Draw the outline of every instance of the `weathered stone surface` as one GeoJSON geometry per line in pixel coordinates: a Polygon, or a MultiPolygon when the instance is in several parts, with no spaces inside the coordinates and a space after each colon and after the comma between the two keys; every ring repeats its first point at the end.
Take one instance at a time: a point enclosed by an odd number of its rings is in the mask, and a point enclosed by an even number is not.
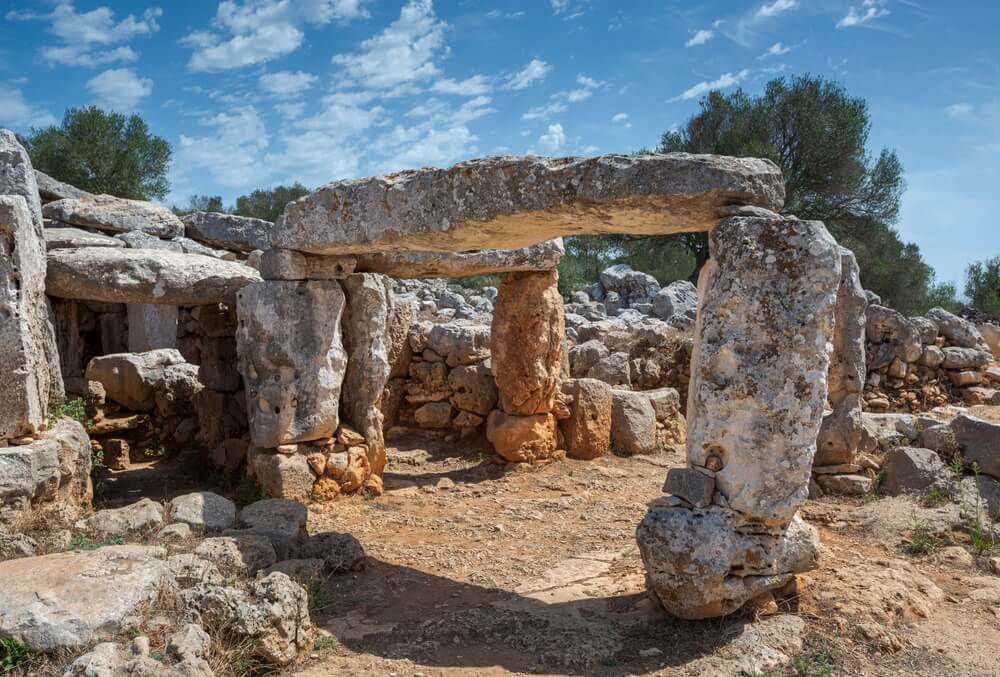
{"type": "Polygon", "coordinates": [[[237,305],[240,326],[236,334],[240,368],[247,394],[247,408],[253,442],[257,447],[270,448],[283,444],[333,437],[338,425],[341,387],[347,363],[347,356],[341,340],[341,320],[346,296],[336,280],[302,282],[267,281],[244,288],[239,294],[237,305]]]}
{"type": "Polygon", "coordinates": [[[450,400],[451,404],[457,409],[474,413],[480,416],[487,416],[494,407],[498,399],[498,393],[492,373],[488,368],[481,364],[465,366],[457,366],[448,373],[448,384],[452,394],[450,400]]]}
{"type": "Polygon", "coordinates": [[[556,418],[550,414],[543,414],[523,416],[509,414],[499,410],[494,410],[487,419],[487,438],[494,446],[498,454],[506,460],[514,462],[530,462],[548,458],[557,447],[556,418]]]}
{"type": "Polygon", "coordinates": [[[979,331],[985,342],[987,344],[995,359],[1000,360],[1000,326],[993,324],[980,324],[975,326],[979,331]]]}
{"type": "MultiPolygon", "coordinates": [[[[39,238],[26,202],[22,197],[3,194],[0,198],[0,445],[6,439],[19,437],[36,432],[45,420],[50,392],[50,366],[47,361],[46,342],[52,330],[48,315],[45,294],[45,261],[44,244],[39,238]]],[[[0,161],[7,154],[0,135],[0,161]]],[[[0,174],[12,169],[0,163],[0,174]]]]}
{"type": "Polygon", "coordinates": [[[565,252],[561,237],[517,249],[485,249],[477,251],[457,252],[393,251],[355,254],[357,272],[377,272],[396,278],[460,277],[524,271],[542,271],[556,269],[565,252]]]}
{"type": "Polygon", "coordinates": [[[429,402],[417,408],[414,412],[414,421],[419,427],[432,429],[439,428],[447,428],[451,426],[452,407],[449,402],[429,402]]]}
{"type": "Polygon", "coordinates": [[[163,548],[125,545],[105,547],[87,552],[67,552],[0,562],[0,579],[5,582],[0,588],[0,635],[13,638],[32,649],[46,651],[67,647],[85,646],[102,639],[107,639],[128,629],[128,623],[135,620],[134,615],[143,605],[154,600],[161,588],[169,579],[168,568],[162,560],[166,553],[163,548]]]}
{"type": "Polygon", "coordinates": [[[90,478],[92,449],[87,434],[80,422],[69,419],[60,419],[37,440],[28,445],[5,447],[0,446],[0,507],[24,510],[39,503],[57,500],[67,506],[85,506],[89,504],[92,492],[90,478]]]}
{"type": "Polygon", "coordinates": [[[62,199],[46,204],[42,210],[44,217],[67,224],[119,233],[134,231],[140,231],[163,238],[172,238],[184,234],[184,227],[179,218],[166,208],[147,202],[119,198],[108,195],[96,195],[91,197],[62,199]]]}
{"type": "Polygon", "coordinates": [[[288,557],[293,545],[306,536],[306,526],[309,512],[301,502],[289,500],[273,498],[257,501],[243,508],[239,513],[238,520],[241,527],[249,532],[268,536],[280,558],[288,557]]]}
{"type": "Polygon", "coordinates": [[[927,312],[926,316],[937,324],[941,333],[951,343],[959,347],[974,348],[981,350],[989,351],[989,347],[974,324],[955,315],[940,307],[936,307],[927,312]]]}
{"type": "Polygon", "coordinates": [[[695,322],[697,313],[697,291],[694,285],[686,280],[678,280],[661,289],[652,300],[654,314],[678,329],[686,330],[692,328],[695,322]]]}
{"type": "Polygon", "coordinates": [[[237,252],[248,253],[254,250],[266,250],[270,249],[272,222],[254,218],[221,213],[197,211],[182,217],[184,233],[187,237],[214,247],[237,252]]]}
{"type": "Polygon", "coordinates": [[[258,267],[264,280],[297,280],[342,279],[355,272],[356,260],[352,257],[333,257],[308,255],[296,251],[284,249],[269,249],[261,254],[258,267]]]}
{"type": "Polygon", "coordinates": [[[377,406],[389,378],[390,368],[387,329],[392,309],[392,292],[390,280],[382,275],[368,273],[351,275],[342,282],[347,301],[343,317],[344,344],[348,357],[342,392],[344,393],[342,408],[348,420],[366,439],[372,474],[381,475],[386,463],[386,455],[383,434],[383,414],[377,406]]]}
{"type": "Polygon", "coordinates": [[[135,503],[119,508],[99,510],[89,517],[76,523],[76,528],[106,536],[121,536],[134,533],[148,532],[162,527],[164,522],[164,513],[163,506],[148,498],[143,498],[135,503]]]}
{"type": "Polygon", "coordinates": [[[166,240],[153,235],[140,231],[131,231],[124,233],[116,234],[114,238],[124,243],[125,247],[131,249],[148,249],[168,251],[183,253],[183,248],[180,243],[175,240],[166,240]]]}
{"type": "Polygon", "coordinates": [[[448,367],[456,367],[460,365],[470,365],[478,363],[489,357],[491,348],[491,330],[489,326],[477,325],[438,324],[433,327],[427,336],[427,347],[443,358],[448,367]]]}
{"type": "Polygon", "coordinates": [[[612,402],[611,417],[611,447],[615,452],[626,455],[651,454],[657,450],[656,437],[656,415],[648,397],[644,393],[613,389],[611,393],[612,402]]]}
{"type": "Polygon", "coordinates": [[[182,598],[192,608],[198,611],[205,623],[225,628],[238,637],[245,638],[253,648],[252,654],[267,662],[282,665],[291,664],[301,652],[308,651],[311,646],[314,633],[308,612],[308,596],[305,590],[283,573],[275,572],[250,583],[247,590],[202,584],[181,593],[182,598]]]}
{"type": "Polygon", "coordinates": [[[493,157],[461,163],[450,169],[423,169],[364,179],[332,183],[289,205],[274,227],[273,245],[321,254],[406,250],[465,251],[492,248],[516,249],[564,235],[613,233],[662,234],[708,230],[718,222],[720,208],[738,202],[779,210],[784,200],[784,188],[780,170],[769,161],[701,155],[674,154],[583,158],[493,157]]]}
{"type": "Polygon", "coordinates": [[[6,129],[0,129],[0,196],[21,196],[24,200],[36,237],[42,239],[43,224],[41,206],[36,176],[26,150],[21,146],[13,132],[6,129]]]}
{"type": "Polygon", "coordinates": [[[821,222],[733,217],[718,225],[709,236],[712,257],[703,270],[699,283],[700,302],[688,402],[688,462],[703,467],[710,456],[719,456],[723,468],[716,473],[716,485],[734,510],[763,521],[786,524],[807,495],[811,467],[825,402],[837,292],[841,278],[841,252],[821,222]]]}
{"type": "Polygon", "coordinates": [[[715,486],[714,478],[707,475],[701,471],[693,468],[670,468],[663,489],[667,494],[679,497],[697,508],[703,508],[709,506],[712,502],[715,486]]]}
{"type": "Polygon", "coordinates": [[[174,305],[154,304],[127,304],[126,313],[128,324],[128,344],[130,352],[139,353],[162,349],[177,348],[178,307],[174,305]]]}
{"type": "Polygon", "coordinates": [[[263,452],[250,455],[249,460],[252,464],[257,481],[266,494],[274,498],[288,499],[305,502],[309,500],[316,478],[309,465],[305,456],[300,454],[287,454],[263,452]]]}
{"type": "MultiPolygon", "coordinates": [[[[915,326],[904,316],[891,308],[870,304],[866,311],[866,336],[868,341],[872,343],[887,343],[893,346],[893,351],[888,355],[893,355],[905,363],[913,362],[920,358],[923,352],[923,348],[919,329],[915,326]]],[[[873,363],[872,367],[885,366],[873,363]]]]}
{"type": "Polygon", "coordinates": [[[788,526],[768,533],[753,529],[741,533],[739,514],[714,506],[703,509],[670,508],[653,504],[636,530],[641,555],[647,571],[648,585],[671,614],[688,620],[726,615],[737,610],[750,600],[763,592],[781,587],[790,581],[795,573],[815,569],[818,556],[818,537],[814,529],[796,516],[788,526]]]}
{"type": "Polygon", "coordinates": [[[133,411],[152,411],[156,404],[156,392],[158,384],[164,379],[166,370],[172,366],[186,363],[183,357],[176,349],[164,349],[140,353],[125,353],[101,356],[93,358],[87,367],[85,374],[86,380],[100,382],[104,388],[107,397],[133,411]]]}
{"type": "Polygon", "coordinates": [[[242,534],[234,536],[222,536],[203,539],[194,550],[194,555],[217,566],[222,572],[253,576],[259,570],[273,565],[277,560],[275,550],[268,537],[258,534],[242,534]]]}
{"type": "Polygon", "coordinates": [[[36,169],[35,168],[34,172],[39,194],[41,201],[46,203],[58,200],[71,198],[76,199],[94,197],[91,193],[75,187],[69,184],[59,181],[36,169]]]}
{"type": "Polygon", "coordinates": [[[945,423],[928,426],[920,433],[919,438],[920,447],[932,450],[944,456],[944,458],[949,458],[959,451],[956,437],[950,425],[945,423]]]}
{"type": "Polygon", "coordinates": [[[816,480],[825,493],[829,494],[850,496],[855,495],[864,495],[870,493],[874,488],[875,484],[873,479],[865,475],[851,474],[843,474],[839,475],[817,475],[816,480]]]}
{"type": "Polygon", "coordinates": [[[886,494],[897,495],[906,492],[922,492],[944,477],[947,470],[946,465],[936,452],[929,449],[902,447],[889,450],[882,464],[883,479],[879,486],[886,494]]]}
{"type": "Polygon", "coordinates": [[[603,382],[595,379],[568,379],[562,382],[562,392],[572,398],[569,418],[559,422],[565,443],[567,455],[574,458],[590,459],[605,455],[610,450],[611,444],[612,414],[612,392],[610,386],[603,382]]]}
{"type": "Polygon", "coordinates": [[[974,463],[978,464],[980,472],[1000,480],[1000,424],[987,421],[963,413],[951,421],[951,428],[967,465],[974,463]]]}
{"type": "Polygon", "coordinates": [[[114,303],[136,303],[186,305],[199,305],[217,303],[233,303],[237,293],[242,288],[261,279],[257,271],[240,263],[192,254],[142,249],[118,249],[103,247],[89,247],[77,249],[60,249],[49,252],[45,292],[54,297],[114,303]]]}
{"type": "Polygon", "coordinates": [[[946,369],[955,369],[959,370],[974,369],[978,370],[984,367],[992,361],[992,353],[986,350],[981,350],[973,348],[951,347],[946,347],[942,349],[944,357],[941,366],[946,369]]]}
{"type": "Polygon", "coordinates": [[[324,570],[328,573],[339,573],[359,570],[363,568],[366,560],[366,554],[360,542],[352,534],[333,532],[322,532],[299,539],[292,547],[292,556],[299,558],[317,558],[322,560],[324,570]]]}
{"type": "Polygon", "coordinates": [[[570,373],[573,378],[581,378],[586,377],[592,367],[601,360],[609,355],[609,349],[599,339],[591,339],[573,346],[569,351],[570,373]]]}
{"type": "Polygon", "coordinates": [[[203,491],[186,494],[175,498],[170,502],[170,520],[177,522],[182,522],[192,526],[210,530],[220,530],[232,527],[236,520],[236,505],[229,499],[209,491],[203,491]]]}
{"type": "Polygon", "coordinates": [[[660,287],[655,278],[647,273],[636,271],[628,264],[621,263],[610,266],[599,273],[599,280],[606,293],[613,292],[617,293],[624,303],[628,306],[638,303],[651,303],[660,291],[660,287]]]}
{"type": "Polygon", "coordinates": [[[491,331],[492,369],[500,396],[501,406],[507,413],[521,415],[543,414],[551,411],[561,375],[562,353],[565,341],[565,328],[563,303],[557,287],[558,271],[510,274],[505,275],[497,297],[491,331]]]}
{"type": "Polygon", "coordinates": [[[73,249],[87,247],[101,247],[124,248],[126,243],[117,238],[102,234],[71,227],[46,227],[43,232],[47,250],[60,249],[73,249]]]}

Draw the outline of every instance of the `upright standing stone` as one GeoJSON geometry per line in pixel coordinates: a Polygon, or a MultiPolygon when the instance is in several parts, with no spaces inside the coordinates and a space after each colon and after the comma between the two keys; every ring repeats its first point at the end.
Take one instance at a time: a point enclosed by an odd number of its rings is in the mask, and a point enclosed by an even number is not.
{"type": "Polygon", "coordinates": [[[341,319],[346,299],[340,285],[336,280],[301,282],[267,281],[250,285],[239,291],[237,301],[238,328],[236,334],[240,368],[246,390],[248,415],[253,445],[262,448],[273,448],[280,445],[333,437],[339,423],[339,400],[346,364],[346,357],[341,338],[341,319]]]}
{"type": "Polygon", "coordinates": [[[652,589],[670,613],[689,619],[729,614],[757,595],[788,583],[799,572],[816,566],[816,533],[794,514],[807,495],[812,461],[826,398],[836,303],[842,268],[840,250],[822,223],[763,217],[735,217],[721,222],[710,235],[711,257],[699,279],[699,306],[689,391],[687,456],[689,468],[714,480],[713,506],[696,508],[682,497],[654,501],[637,530],[637,539],[652,589]]]}
{"type": "Polygon", "coordinates": [[[177,348],[177,338],[178,307],[174,305],[152,304],[127,304],[128,335],[129,352],[145,352],[166,348],[177,348]]]}
{"type": "Polygon", "coordinates": [[[46,418],[49,389],[49,375],[45,351],[45,326],[48,320],[44,295],[45,255],[42,243],[34,226],[27,203],[22,196],[4,195],[0,197],[0,446],[8,439],[36,433],[46,418]]]}
{"type": "Polygon", "coordinates": [[[505,275],[497,296],[491,331],[492,368],[500,395],[501,408],[509,414],[524,415],[551,413],[561,377],[561,361],[565,338],[565,323],[563,303],[557,287],[558,271],[541,272],[509,273],[505,275]]]}
{"type": "Polygon", "coordinates": [[[61,370],[64,377],[82,377],[84,365],[84,347],[81,334],[80,315],[81,304],[76,301],[60,299],[52,299],[51,303],[55,322],[57,344],[61,370]]]}
{"type": "Polygon", "coordinates": [[[343,410],[348,420],[366,439],[372,474],[381,475],[386,463],[383,429],[383,415],[378,405],[390,374],[390,346],[387,331],[392,311],[392,293],[390,280],[382,275],[370,273],[352,275],[343,280],[347,301],[343,319],[344,341],[348,356],[344,385],[343,410]]]}
{"type": "MultiPolygon", "coordinates": [[[[36,177],[27,153],[17,140],[13,132],[0,128],[0,195],[16,195],[24,198],[36,236],[41,243],[42,253],[46,249],[43,231],[43,223],[41,205],[36,177]]],[[[38,309],[32,311],[33,320],[38,322],[48,377],[43,398],[46,404],[50,401],[61,401],[65,395],[54,328],[54,318],[47,298],[43,294],[38,303],[38,309]]],[[[43,275],[45,270],[45,262],[43,261],[43,275]]]]}
{"type": "Polygon", "coordinates": [[[861,396],[865,380],[866,360],[865,346],[867,298],[860,281],[860,271],[854,255],[850,250],[841,247],[842,276],[837,296],[833,342],[833,353],[828,380],[828,398],[833,411],[824,417],[818,437],[814,465],[831,465],[852,463],[860,445],[863,432],[861,421],[861,396]]]}

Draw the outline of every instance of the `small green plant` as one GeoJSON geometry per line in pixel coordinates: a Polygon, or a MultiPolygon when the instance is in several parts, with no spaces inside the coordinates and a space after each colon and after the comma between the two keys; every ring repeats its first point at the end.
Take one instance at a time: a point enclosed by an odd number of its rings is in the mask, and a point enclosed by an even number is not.
{"type": "Polygon", "coordinates": [[[87,411],[87,405],[85,400],[81,398],[75,398],[59,403],[51,404],[49,408],[48,418],[49,426],[54,425],[60,418],[69,418],[77,421],[89,429],[92,423],[87,411]]]}
{"type": "Polygon", "coordinates": [[[834,664],[832,657],[826,647],[822,647],[814,652],[805,656],[797,656],[791,661],[791,666],[797,677],[829,677],[833,674],[834,664]]]}
{"type": "Polygon", "coordinates": [[[914,515],[910,538],[904,543],[902,549],[908,554],[916,556],[925,556],[931,554],[940,548],[950,543],[950,539],[936,532],[926,523],[919,521],[914,515]]]}
{"type": "Polygon", "coordinates": [[[0,639],[0,671],[7,673],[12,672],[16,669],[25,665],[31,661],[38,655],[33,651],[13,638],[0,639]]]}
{"type": "Polygon", "coordinates": [[[337,650],[341,649],[341,644],[337,637],[333,635],[324,635],[316,640],[314,647],[316,651],[337,650]]]}
{"type": "Polygon", "coordinates": [[[162,457],[166,456],[168,450],[165,444],[162,440],[159,440],[144,449],[143,452],[147,457],[162,457]]]}
{"type": "Polygon", "coordinates": [[[92,472],[99,469],[104,467],[104,452],[102,448],[98,446],[92,452],[92,472]]]}
{"type": "Polygon", "coordinates": [[[70,543],[70,550],[78,550],[89,551],[98,549],[102,547],[114,545],[124,545],[125,541],[124,537],[120,535],[113,536],[103,541],[92,541],[83,535],[78,535],[73,538],[70,543]]]}
{"type": "Polygon", "coordinates": [[[242,507],[263,499],[268,497],[256,481],[256,479],[244,475],[239,481],[234,491],[234,500],[238,506],[242,507]]]}
{"type": "Polygon", "coordinates": [[[964,461],[960,453],[956,453],[951,457],[950,466],[956,481],[960,482],[964,475],[964,461]]]}
{"type": "MultiPolygon", "coordinates": [[[[970,521],[968,528],[973,548],[980,555],[984,555],[993,550],[997,545],[995,516],[989,511],[988,504],[984,511],[983,504],[985,500],[982,495],[980,477],[980,467],[975,461],[971,467],[974,475],[976,490],[976,502],[974,510],[974,516],[970,521]],[[982,518],[985,512],[986,519],[982,518]]],[[[1000,514],[1000,507],[998,507],[997,513],[1000,514]]]]}
{"type": "Polygon", "coordinates": [[[925,507],[934,508],[947,500],[948,495],[936,486],[932,486],[927,491],[924,497],[923,503],[925,507]]]}

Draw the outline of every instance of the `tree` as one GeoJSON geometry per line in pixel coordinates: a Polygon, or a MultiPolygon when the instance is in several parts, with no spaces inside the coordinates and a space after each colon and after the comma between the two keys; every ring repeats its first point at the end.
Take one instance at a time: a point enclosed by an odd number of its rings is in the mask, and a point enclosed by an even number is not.
{"type": "Polygon", "coordinates": [[[190,197],[187,207],[172,207],[172,211],[176,214],[180,216],[200,211],[207,212],[214,212],[223,213],[227,211],[224,207],[221,196],[211,196],[194,194],[190,197]]]}
{"type": "Polygon", "coordinates": [[[252,217],[274,222],[283,212],[287,204],[312,192],[300,183],[297,182],[290,186],[280,185],[268,190],[258,189],[249,194],[237,198],[233,213],[242,216],[252,217]]]}
{"type": "Polygon", "coordinates": [[[71,108],[67,110],[60,126],[32,130],[24,141],[34,167],[56,179],[93,193],[114,195],[118,197],[141,200],[166,197],[169,187],[167,174],[171,153],[170,145],[165,139],[151,134],[145,121],[139,116],[104,111],[95,106],[84,108],[71,108]]]}
{"type": "Polygon", "coordinates": [[[1000,256],[980,262],[976,262],[967,267],[966,274],[965,294],[973,308],[989,315],[995,319],[1000,319],[1000,256]]]}

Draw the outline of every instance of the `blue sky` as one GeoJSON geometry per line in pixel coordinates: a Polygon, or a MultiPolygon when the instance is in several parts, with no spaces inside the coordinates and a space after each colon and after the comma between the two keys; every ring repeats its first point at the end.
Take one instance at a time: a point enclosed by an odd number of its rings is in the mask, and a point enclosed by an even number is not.
{"type": "Polygon", "coordinates": [[[994,29],[1000,22],[1000,3],[896,0],[779,0],[692,2],[644,0],[391,0],[257,0],[105,1],[5,0],[0,17],[0,125],[20,131],[58,121],[67,107],[91,104],[140,113],[174,148],[169,202],[184,203],[191,194],[222,194],[227,202],[254,188],[298,180],[312,187],[337,179],[428,165],[446,166],[463,159],[497,153],[563,155],[626,152],[656,145],[662,131],[683,123],[696,110],[700,95],[712,87],[758,92],[776,74],[819,74],[833,78],[870,102],[873,153],[886,146],[898,150],[909,182],[898,230],[917,244],[942,279],[961,283],[967,262],[1000,254],[1000,44],[994,29]]]}

